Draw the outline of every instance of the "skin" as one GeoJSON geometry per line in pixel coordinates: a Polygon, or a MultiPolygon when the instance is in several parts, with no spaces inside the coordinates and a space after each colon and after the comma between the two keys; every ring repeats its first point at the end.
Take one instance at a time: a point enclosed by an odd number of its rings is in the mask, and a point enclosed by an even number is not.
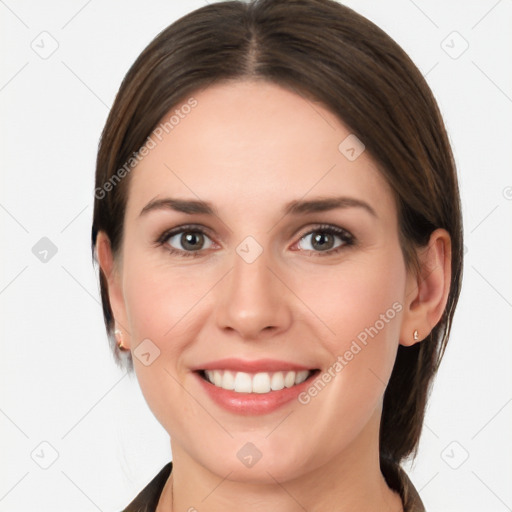
{"type": "MultiPolygon", "coordinates": [[[[367,152],[350,162],[337,148],[351,132],[328,109],[274,84],[250,81],[237,81],[213,86],[195,94],[198,104],[131,172],[121,254],[113,258],[107,236],[100,232],[97,245],[98,260],[108,279],[111,305],[125,345],[133,350],[147,337],[160,349],[160,355],[147,367],[134,356],[134,367],[143,393],[153,413],[170,435],[174,466],[159,503],[158,511],[258,511],[402,511],[400,497],[387,487],[379,468],[378,436],[383,396],[400,343],[411,346],[416,328],[422,341],[441,317],[448,295],[450,276],[450,238],[446,230],[435,230],[427,247],[419,250],[421,272],[407,271],[399,243],[397,210],[392,191],[367,152]],[[233,414],[212,403],[191,372],[192,366],[225,357],[282,359],[327,371],[364,328],[373,325],[395,303],[402,305],[400,310],[317,396],[304,405],[295,400],[274,412],[258,416],[233,414]],[[281,210],[288,201],[345,195],[368,203],[375,212],[375,217],[360,207],[339,208],[325,212],[283,216],[281,210]],[[165,230],[191,223],[210,229],[199,257],[172,256],[167,247],[185,250],[177,235],[161,247],[153,243],[165,230]],[[166,197],[208,200],[216,206],[220,215],[188,214],[162,209],[139,215],[149,201],[166,197]],[[355,246],[344,245],[338,253],[325,254],[313,244],[311,234],[322,223],[344,228],[356,238],[355,246]],[[253,236],[264,252],[249,264],[235,250],[247,236],[253,236]],[[246,442],[252,442],[263,455],[251,469],[243,466],[236,454],[246,442]]],[[[343,243],[336,235],[334,245],[343,243]]]]}

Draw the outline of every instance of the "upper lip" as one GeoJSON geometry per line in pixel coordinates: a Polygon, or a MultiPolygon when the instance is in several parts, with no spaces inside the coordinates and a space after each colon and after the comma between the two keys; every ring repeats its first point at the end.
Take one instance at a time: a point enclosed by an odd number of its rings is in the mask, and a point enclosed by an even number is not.
{"type": "Polygon", "coordinates": [[[251,373],[264,372],[291,371],[312,370],[313,368],[299,364],[290,362],[271,359],[245,360],[234,358],[225,358],[205,363],[192,369],[193,371],[208,370],[227,370],[251,373]]]}

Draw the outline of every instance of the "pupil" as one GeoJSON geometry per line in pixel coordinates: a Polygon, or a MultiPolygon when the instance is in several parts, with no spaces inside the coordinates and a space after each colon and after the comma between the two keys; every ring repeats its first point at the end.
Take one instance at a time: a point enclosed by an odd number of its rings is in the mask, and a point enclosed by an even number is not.
{"type": "Polygon", "coordinates": [[[189,232],[188,233],[184,233],[182,236],[182,246],[187,249],[197,249],[198,244],[200,247],[202,239],[202,234],[189,232]]]}
{"type": "Polygon", "coordinates": [[[315,248],[315,244],[319,244],[319,249],[325,250],[331,248],[333,240],[331,235],[327,233],[317,232],[317,234],[313,236],[313,245],[315,248]]]}

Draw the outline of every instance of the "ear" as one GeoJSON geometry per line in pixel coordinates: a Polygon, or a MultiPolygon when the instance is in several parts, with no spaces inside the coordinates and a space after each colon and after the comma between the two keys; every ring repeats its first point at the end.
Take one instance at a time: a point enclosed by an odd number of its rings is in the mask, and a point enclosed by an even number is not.
{"type": "Polygon", "coordinates": [[[443,229],[436,229],[431,235],[428,245],[418,250],[418,257],[420,266],[419,271],[411,270],[407,278],[404,302],[404,313],[400,336],[400,345],[410,346],[426,338],[442,317],[449,294],[451,278],[451,239],[449,233],[443,229]],[[416,330],[418,334],[416,340],[414,334],[416,330]]]}
{"type": "Polygon", "coordinates": [[[110,305],[115,322],[115,328],[120,330],[122,334],[123,347],[130,348],[130,340],[126,311],[122,286],[121,271],[121,267],[120,263],[116,261],[112,252],[110,241],[105,232],[101,231],[97,234],[96,247],[96,255],[98,262],[107,282],[108,288],[108,293],[110,305]]]}

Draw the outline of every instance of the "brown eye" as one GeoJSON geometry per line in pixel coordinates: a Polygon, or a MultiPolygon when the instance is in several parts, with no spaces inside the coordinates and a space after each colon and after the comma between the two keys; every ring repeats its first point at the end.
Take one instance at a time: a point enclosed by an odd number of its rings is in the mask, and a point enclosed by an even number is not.
{"type": "Polygon", "coordinates": [[[321,251],[326,250],[332,249],[335,243],[335,238],[332,234],[319,231],[312,233],[311,244],[313,248],[321,251]]]}
{"type": "Polygon", "coordinates": [[[345,230],[331,226],[327,227],[321,227],[309,232],[302,236],[299,242],[299,249],[320,253],[332,254],[337,252],[337,250],[342,248],[347,245],[353,245],[354,241],[354,237],[345,230]]]}
{"type": "Polygon", "coordinates": [[[171,252],[182,253],[186,256],[186,253],[197,252],[210,248],[214,245],[211,240],[206,234],[198,230],[182,229],[180,230],[169,233],[163,237],[161,243],[170,246],[171,252]]]}
{"type": "Polygon", "coordinates": [[[182,246],[186,250],[194,250],[201,249],[204,242],[204,237],[201,233],[195,232],[186,232],[181,234],[179,240],[182,246]]]}

